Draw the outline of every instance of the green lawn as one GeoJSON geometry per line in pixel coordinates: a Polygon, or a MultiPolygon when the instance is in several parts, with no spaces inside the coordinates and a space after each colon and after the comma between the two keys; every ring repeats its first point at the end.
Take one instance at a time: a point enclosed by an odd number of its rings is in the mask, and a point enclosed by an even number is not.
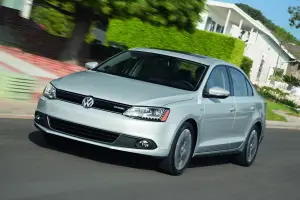
{"type": "Polygon", "coordinates": [[[273,110],[281,110],[285,111],[289,114],[295,116],[299,116],[300,118],[300,114],[294,111],[287,107],[282,104],[277,103],[267,100],[267,120],[278,121],[286,121],[285,117],[283,117],[274,113],[273,110]]]}

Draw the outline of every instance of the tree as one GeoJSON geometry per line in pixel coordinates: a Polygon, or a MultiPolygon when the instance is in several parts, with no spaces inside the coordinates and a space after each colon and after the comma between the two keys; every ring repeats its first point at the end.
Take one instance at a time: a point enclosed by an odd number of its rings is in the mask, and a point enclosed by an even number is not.
{"type": "Polygon", "coordinates": [[[74,28],[73,17],[67,16],[59,12],[52,8],[47,8],[39,6],[34,6],[31,13],[31,18],[39,24],[43,25],[47,31],[48,32],[53,35],[69,38],[71,36],[73,28],[74,28]]]}
{"type": "Polygon", "coordinates": [[[289,18],[290,24],[292,27],[296,27],[297,29],[300,28],[300,6],[295,6],[293,7],[289,7],[288,11],[291,16],[290,20],[289,18]]]}
{"type": "Polygon", "coordinates": [[[108,25],[110,18],[129,18],[136,17],[146,22],[159,26],[174,26],[180,29],[191,31],[195,30],[196,22],[201,20],[200,15],[199,15],[204,9],[206,0],[170,0],[166,1],[158,0],[59,0],[36,0],[33,2],[37,5],[49,8],[54,9],[67,16],[71,17],[74,25],[70,39],[68,41],[61,57],[63,61],[72,61],[77,60],[79,51],[84,41],[85,37],[89,31],[93,22],[96,21],[101,21],[102,24],[108,25]]]}

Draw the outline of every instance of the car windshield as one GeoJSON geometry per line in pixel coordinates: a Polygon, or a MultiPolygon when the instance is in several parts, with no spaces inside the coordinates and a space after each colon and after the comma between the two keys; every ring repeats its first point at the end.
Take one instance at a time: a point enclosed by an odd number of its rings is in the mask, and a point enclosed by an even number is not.
{"type": "Polygon", "coordinates": [[[94,69],[96,71],[139,80],[176,88],[186,90],[192,91],[196,90],[198,85],[206,70],[207,66],[200,63],[197,63],[169,56],[159,54],[135,51],[127,51],[122,53],[115,56],[107,61],[106,61],[94,69]]]}

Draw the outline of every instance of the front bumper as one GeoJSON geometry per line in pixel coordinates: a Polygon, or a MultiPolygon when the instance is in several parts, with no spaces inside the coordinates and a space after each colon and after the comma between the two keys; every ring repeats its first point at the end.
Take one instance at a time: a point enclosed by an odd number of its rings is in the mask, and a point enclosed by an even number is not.
{"type": "MultiPolygon", "coordinates": [[[[117,150],[140,154],[158,157],[164,157],[168,155],[170,150],[173,139],[177,128],[176,124],[165,122],[164,123],[158,122],[153,122],[134,119],[129,118],[120,114],[113,113],[92,108],[88,109],[82,107],[82,106],[58,100],[50,100],[42,96],[39,101],[36,111],[41,116],[42,116],[40,120],[35,119],[35,126],[39,129],[44,132],[79,141],[99,146],[117,150]],[[91,137],[87,137],[80,135],[74,135],[73,132],[61,131],[64,130],[72,130],[70,129],[52,128],[49,118],[57,119],[73,124],[95,129],[106,132],[113,133],[118,135],[116,140],[100,141],[91,137]],[[136,145],[137,141],[141,140],[145,139],[151,143],[151,149],[142,149],[136,145]]],[[[78,130],[86,130],[81,128],[78,130]]]]}

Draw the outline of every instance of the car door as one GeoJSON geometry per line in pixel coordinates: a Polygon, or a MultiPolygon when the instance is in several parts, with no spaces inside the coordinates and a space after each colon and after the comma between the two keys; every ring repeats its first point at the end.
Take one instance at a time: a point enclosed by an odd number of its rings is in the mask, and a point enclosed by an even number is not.
{"type": "Polygon", "coordinates": [[[237,148],[245,141],[248,131],[249,132],[252,125],[253,112],[255,111],[255,102],[253,94],[253,89],[248,79],[240,70],[232,67],[228,67],[233,89],[233,94],[236,104],[236,112],[234,121],[233,126],[233,130],[230,136],[232,140],[230,146],[231,150],[237,148]]]}
{"type": "MultiPolygon", "coordinates": [[[[204,113],[203,122],[201,127],[200,138],[200,145],[198,149],[198,153],[209,152],[213,152],[225,150],[229,149],[229,144],[231,140],[229,139],[229,135],[231,135],[232,129],[235,113],[234,109],[235,105],[234,97],[230,95],[229,97],[225,98],[209,98],[203,97],[204,113]]],[[[206,83],[204,90],[208,91],[211,87],[219,87],[231,92],[231,88],[229,80],[229,76],[227,70],[225,66],[216,66],[212,71],[206,83]]]]}

